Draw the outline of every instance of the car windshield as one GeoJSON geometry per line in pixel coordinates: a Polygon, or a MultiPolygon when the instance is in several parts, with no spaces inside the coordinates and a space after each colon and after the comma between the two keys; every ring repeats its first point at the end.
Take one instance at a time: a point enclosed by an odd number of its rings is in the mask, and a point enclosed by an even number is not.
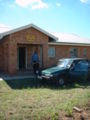
{"type": "Polygon", "coordinates": [[[58,67],[70,67],[72,63],[72,60],[65,59],[63,60],[59,60],[57,64],[58,67]]]}

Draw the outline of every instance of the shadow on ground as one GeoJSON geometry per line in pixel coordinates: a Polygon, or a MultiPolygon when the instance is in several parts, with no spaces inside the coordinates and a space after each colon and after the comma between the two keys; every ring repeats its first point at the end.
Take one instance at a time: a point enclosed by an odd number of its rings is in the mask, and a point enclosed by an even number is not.
{"type": "Polygon", "coordinates": [[[90,81],[84,82],[77,82],[69,83],[63,86],[59,86],[59,84],[55,82],[47,81],[41,81],[37,79],[22,79],[18,80],[5,80],[6,83],[13,89],[21,89],[34,88],[38,88],[36,89],[40,88],[44,89],[42,88],[56,89],[66,89],[79,88],[83,88],[83,89],[87,87],[89,87],[90,89],[90,81]]]}

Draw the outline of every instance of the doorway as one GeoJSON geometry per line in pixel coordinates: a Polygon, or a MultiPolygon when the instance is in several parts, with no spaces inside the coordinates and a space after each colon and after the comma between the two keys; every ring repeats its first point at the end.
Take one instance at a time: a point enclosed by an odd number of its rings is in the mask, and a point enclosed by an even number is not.
{"type": "Polygon", "coordinates": [[[24,47],[19,47],[18,50],[18,64],[19,70],[27,69],[26,68],[26,48],[24,47]]]}

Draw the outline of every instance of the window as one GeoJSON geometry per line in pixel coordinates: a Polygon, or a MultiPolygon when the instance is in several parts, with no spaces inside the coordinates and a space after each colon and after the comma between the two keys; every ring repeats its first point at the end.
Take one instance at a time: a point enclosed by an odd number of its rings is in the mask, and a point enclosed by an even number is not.
{"type": "Polygon", "coordinates": [[[55,48],[53,47],[49,47],[48,52],[48,57],[55,57],[55,48]]]}
{"type": "Polygon", "coordinates": [[[75,69],[79,70],[80,69],[81,70],[88,69],[89,64],[87,63],[89,62],[81,61],[77,63],[75,67],[75,69]]]}
{"type": "Polygon", "coordinates": [[[85,47],[83,50],[83,57],[86,57],[87,55],[87,49],[85,47]]]}
{"type": "Polygon", "coordinates": [[[76,48],[71,48],[70,51],[70,57],[77,57],[78,55],[78,49],[76,48]]]}

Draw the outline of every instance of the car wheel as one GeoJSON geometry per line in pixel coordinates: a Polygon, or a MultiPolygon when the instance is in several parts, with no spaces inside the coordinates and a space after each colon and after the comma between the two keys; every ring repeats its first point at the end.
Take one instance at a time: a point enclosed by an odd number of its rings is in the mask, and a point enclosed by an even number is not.
{"type": "Polygon", "coordinates": [[[64,78],[60,78],[58,81],[58,82],[60,86],[64,85],[65,81],[64,82],[64,78]]]}

